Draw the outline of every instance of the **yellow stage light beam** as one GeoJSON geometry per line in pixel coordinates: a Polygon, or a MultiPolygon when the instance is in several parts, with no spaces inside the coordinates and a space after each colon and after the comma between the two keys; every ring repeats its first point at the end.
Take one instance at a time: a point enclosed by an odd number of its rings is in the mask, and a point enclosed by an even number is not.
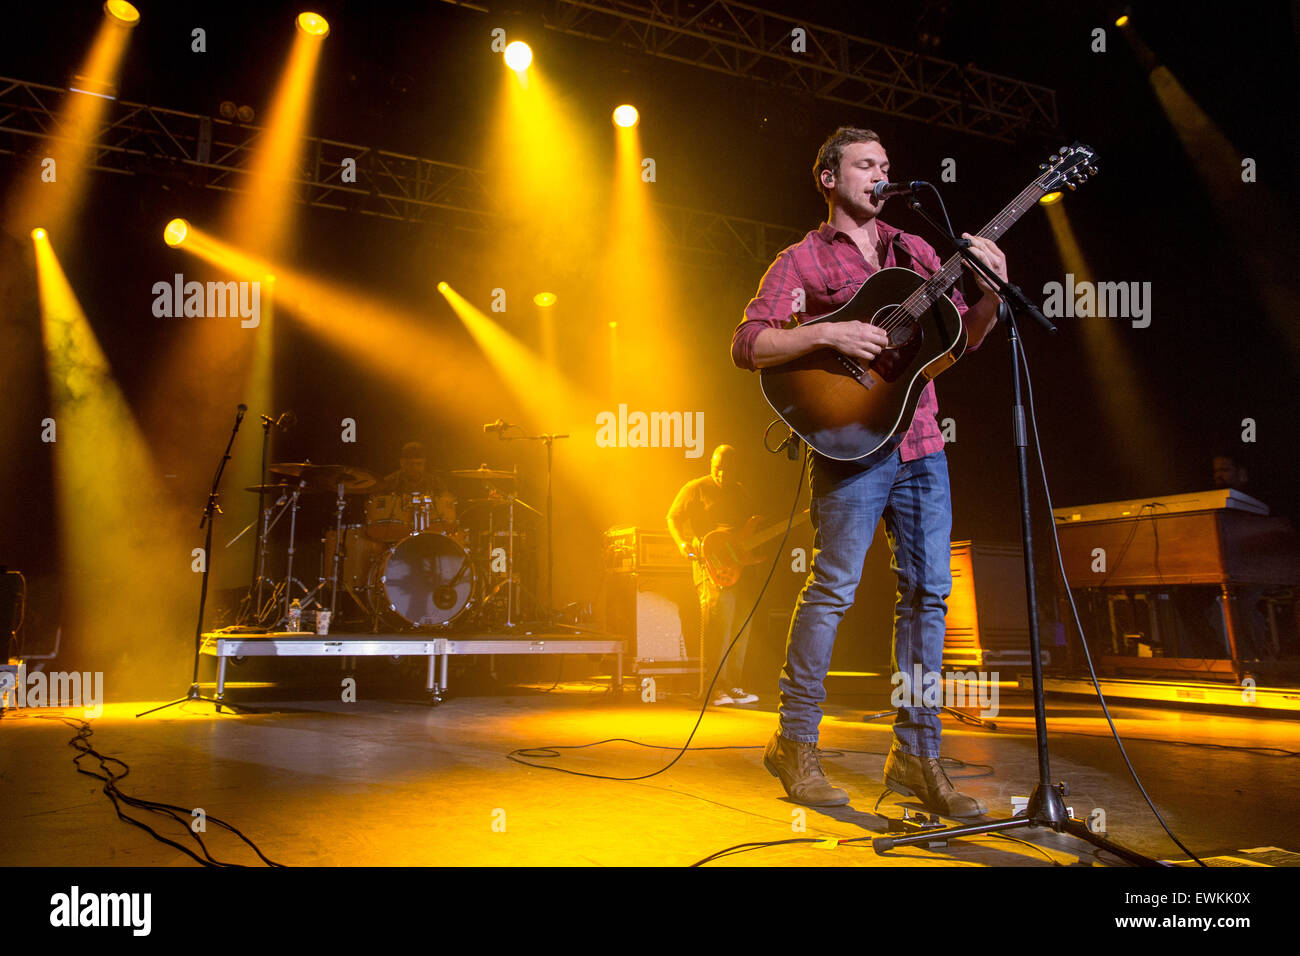
{"type": "Polygon", "coordinates": [[[120,686],[143,673],[178,685],[189,664],[183,654],[187,632],[192,638],[198,578],[192,571],[192,548],[202,544],[201,536],[183,529],[180,515],[164,488],[142,432],[113,377],[109,364],[44,230],[34,232],[34,249],[55,439],[50,446],[54,457],[55,495],[64,579],[67,583],[65,628],[86,663],[105,669],[106,692],[116,695],[120,686]],[[132,674],[108,669],[125,658],[132,674]]]}
{"type": "MultiPolygon", "coordinates": [[[[1162,64],[1134,27],[1123,31],[1140,63],[1148,70],[1150,84],[1232,242],[1224,243],[1224,251],[1247,250],[1251,259],[1242,266],[1278,336],[1287,344],[1291,362],[1300,366],[1300,323],[1294,319],[1300,312],[1300,292],[1294,280],[1295,263],[1300,257],[1300,229],[1282,213],[1284,208],[1264,182],[1256,181],[1258,172],[1252,168],[1247,180],[1246,168],[1251,159],[1235,147],[1167,66],[1162,64]]],[[[1291,176],[1290,170],[1276,172],[1278,176],[1291,176]]],[[[1207,223],[1207,234],[1214,228],[1207,223]]]]}
{"type": "MultiPolygon", "coordinates": [[[[295,223],[304,138],[310,117],[315,80],[328,24],[317,14],[302,14],[296,19],[287,58],[265,112],[265,126],[252,142],[237,191],[231,192],[220,234],[237,238],[240,253],[272,262],[287,257],[295,223]]],[[[231,405],[243,402],[258,414],[276,414],[273,375],[275,333],[269,306],[256,326],[247,329],[219,318],[192,319],[172,333],[174,342],[155,382],[150,407],[156,417],[174,416],[175,395],[190,395],[196,403],[194,425],[203,432],[218,431],[231,405]]],[[[254,428],[247,435],[241,435],[226,478],[244,488],[260,481],[260,453],[254,428]]],[[[246,494],[228,502],[227,521],[237,528],[255,520],[256,499],[246,494]]],[[[225,577],[232,564],[225,561],[214,578],[214,586],[238,586],[240,579],[225,577]]],[[[244,261],[238,280],[260,283],[266,269],[250,270],[244,261]]],[[[190,240],[182,234],[178,240],[187,244],[190,240]]]]}
{"type": "MultiPolygon", "coordinates": [[[[535,65],[523,74],[503,70],[498,107],[485,156],[486,176],[504,222],[501,234],[509,245],[501,251],[500,262],[529,262],[547,282],[568,278],[598,258],[599,230],[594,228],[604,201],[603,190],[591,172],[595,151],[591,128],[579,121],[574,111],[553,87],[547,75],[535,65]]],[[[506,287],[511,283],[504,278],[493,284],[506,287]]]]}
{"type": "MultiPolygon", "coordinates": [[[[1155,424],[1158,418],[1132,359],[1132,344],[1121,333],[1121,328],[1129,328],[1127,320],[1114,317],[1081,317],[1057,322],[1077,324],[1092,381],[1092,392],[1114,434],[1128,436],[1128,440],[1114,444],[1130,450],[1129,467],[1138,486],[1151,493],[1175,486],[1178,479],[1172,468],[1174,457],[1165,446],[1166,440],[1155,424]]],[[[1063,204],[1055,203],[1044,207],[1065,271],[1074,275],[1074,284],[1094,281],[1090,266],[1080,247],[1063,204]]],[[[1141,330],[1132,330],[1132,334],[1141,334],[1141,330]]]]}
{"type": "Polygon", "coordinates": [[[447,283],[441,282],[439,289],[498,375],[515,393],[524,407],[534,415],[534,424],[545,430],[567,430],[578,427],[589,411],[594,422],[595,404],[582,390],[570,383],[554,364],[544,360],[472,304],[447,283]]]}
{"type": "Polygon", "coordinates": [[[681,344],[689,339],[678,325],[679,310],[673,269],[668,262],[658,220],[649,198],[655,186],[643,179],[644,159],[639,127],[615,127],[616,155],[608,226],[609,238],[597,288],[600,315],[619,322],[624,368],[620,369],[624,386],[637,390],[618,397],[640,407],[680,407],[689,384],[688,357],[681,344]]]}
{"type": "Polygon", "coordinates": [[[299,16],[290,54],[267,114],[267,123],[253,147],[253,156],[247,167],[246,191],[235,193],[224,233],[239,237],[245,248],[272,256],[280,256],[292,226],[292,214],[302,172],[299,168],[305,131],[310,115],[316,74],[324,37],[328,34],[328,25],[318,15],[305,13],[299,16]],[[309,18],[310,27],[304,25],[303,18],[309,18]]]}
{"type": "Polygon", "coordinates": [[[17,177],[9,199],[8,220],[20,229],[28,230],[39,224],[68,242],[72,235],[71,227],[82,200],[90,171],[87,167],[92,147],[114,95],[122,61],[135,22],[123,19],[131,5],[109,3],[89,52],[76,73],[68,94],[44,143],[25,170],[17,177]]]}
{"type": "Polygon", "coordinates": [[[627,104],[618,106],[613,112],[612,119],[616,126],[627,128],[636,126],[639,120],[639,112],[634,106],[627,104]]]}
{"type": "MultiPolygon", "coordinates": [[[[430,328],[428,318],[379,301],[371,291],[347,288],[240,249],[191,223],[182,249],[239,280],[259,281],[263,290],[268,288],[267,278],[272,276],[276,316],[299,324],[355,362],[390,380],[414,401],[435,404],[449,414],[474,419],[481,413],[488,395],[498,394],[501,387],[479,353],[430,328]]],[[[270,320],[264,308],[263,325],[270,320]]]]}

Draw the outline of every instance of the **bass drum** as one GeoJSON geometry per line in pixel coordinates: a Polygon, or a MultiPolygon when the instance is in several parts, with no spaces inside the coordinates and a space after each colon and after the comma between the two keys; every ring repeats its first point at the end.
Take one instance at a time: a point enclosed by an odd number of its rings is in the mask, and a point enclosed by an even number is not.
{"type": "Polygon", "coordinates": [[[398,542],[385,552],[372,571],[370,594],[376,610],[390,614],[410,625],[418,627],[443,627],[449,625],[464,613],[473,602],[478,584],[478,577],[467,550],[446,534],[425,532],[412,534],[398,542]]]}

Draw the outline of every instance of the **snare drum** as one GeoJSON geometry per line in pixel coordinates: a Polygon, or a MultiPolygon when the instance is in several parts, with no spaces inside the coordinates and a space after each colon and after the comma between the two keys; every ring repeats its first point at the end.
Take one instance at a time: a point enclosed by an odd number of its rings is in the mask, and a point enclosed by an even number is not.
{"type": "Polygon", "coordinates": [[[383,554],[371,573],[371,597],[376,610],[385,610],[408,624],[424,627],[449,625],[466,611],[474,601],[479,581],[467,550],[446,534],[430,532],[416,532],[396,543],[383,554]]]}

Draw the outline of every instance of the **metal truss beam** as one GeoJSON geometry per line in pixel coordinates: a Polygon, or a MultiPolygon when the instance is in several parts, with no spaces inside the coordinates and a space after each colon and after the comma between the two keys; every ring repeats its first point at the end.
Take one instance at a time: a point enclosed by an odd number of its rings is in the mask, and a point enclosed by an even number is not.
{"type": "MultiPolygon", "coordinates": [[[[494,207],[484,171],[461,165],[309,136],[305,141],[296,175],[285,183],[299,202],[317,207],[485,233],[505,225],[505,219],[494,207]],[[343,182],[344,159],[355,160],[355,182],[343,182]]],[[[241,190],[247,187],[248,168],[263,128],[202,115],[115,100],[89,146],[88,167],[106,173],[171,179],[210,189],[241,190]]],[[[665,204],[651,206],[670,250],[686,260],[704,255],[770,262],[781,248],[799,239],[803,233],[785,226],[665,204]]],[[[65,138],[58,119],[66,96],[77,95],[56,87],[0,77],[0,155],[22,156],[38,148],[40,142],[65,138]]]]}
{"type": "MultiPolygon", "coordinates": [[[[530,9],[540,14],[543,26],[562,33],[624,46],[654,56],[803,93],[818,98],[1006,142],[1026,133],[1057,134],[1058,116],[1054,89],[884,44],[732,0],[542,0],[530,9]],[[806,49],[794,52],[794,30],[802,30],[806,49]]],[[[450,4],[487,12],[482,0],[442,0],[450,4]]]]}

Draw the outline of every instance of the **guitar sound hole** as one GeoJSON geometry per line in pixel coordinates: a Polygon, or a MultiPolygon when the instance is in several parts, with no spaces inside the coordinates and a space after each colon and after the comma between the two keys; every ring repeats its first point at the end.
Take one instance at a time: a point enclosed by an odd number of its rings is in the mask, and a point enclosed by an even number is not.
{"type": "Polygon", "coordinates": [[[912,319],[905,319],[889,330],[889,347],[897,349],[907,344],[915,336],[917,329],[917,322],[912,319]]]}

